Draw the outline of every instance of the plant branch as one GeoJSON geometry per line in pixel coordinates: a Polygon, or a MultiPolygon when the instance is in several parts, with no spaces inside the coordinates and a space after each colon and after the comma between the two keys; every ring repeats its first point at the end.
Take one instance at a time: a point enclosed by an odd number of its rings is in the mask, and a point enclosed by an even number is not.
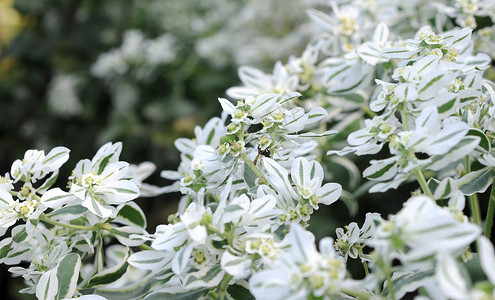
{"type": "Polygon", "coordinates": [[[495,179],[493,183],[492,181],[492,186],[489,200],[489,204],[487,212],[484,234],[488,239],[490,239],[495,209],[495,188],[494,183],[495,185],[495,179]]]}
{"type": "Polygon", "coordinates": [[[428,186],[425,178],[420,168],[414,168],[413,171],[423,192],[429,197],[433,199],[434,198],[432,193],[428,186]]]}

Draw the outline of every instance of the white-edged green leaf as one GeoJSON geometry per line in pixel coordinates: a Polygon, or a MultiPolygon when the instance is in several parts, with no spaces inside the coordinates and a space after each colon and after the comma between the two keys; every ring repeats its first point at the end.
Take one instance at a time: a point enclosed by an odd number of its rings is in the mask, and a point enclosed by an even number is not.
{"type": "Polygon", "coordinates": [[[444,295],[450,299],[465,299],[469,298],[467,292],[467,285],[466,281],[462,275],[458,265],[455,260],[450,253],[438,253],[437,258],[438,262],[436,267],[435,278],[439,288],[443,291],[444,295]]]}
{"type": "Polygon", "coordinates": [[[238,73],[239,77],[244,84],[245,86],[259,88],[257,89],[262,89],[266,86],[266,82],[270,82],[271,81],[268,75],[263,72],[260,70],[252,67],[246,66],[242,66],[238,69],[238,73]]]}
{"type": "Polygon", "coordinates": [[[181,247],[180,249],[176,254],[172,261],[172,269],[175,274],[182,274],[185,270],[188,264],[189,259],[191,256],[194,246],[192,243],[190,243],[186,245],[181,247]]]}
{"type": "Polygon", "coordinates": [[[382,182],[374,184],[369,190],[369,193],[382,192],[384,192],[390,189],[397,189],[399,185],[403,182],[407,180],[409,174],[398,174],[393,180],[386,182],[382,182]]]}
{"type": "Polygon", "coordinates": [[[5,238],[0,241],[0,262],[3,262],[3,259],[7,257],[10,251],[13,249],[12,244],[12,239],[10,238],[5,238]]]}
{"type": "Polygon", "coordinates": [[[180,138],[176,140],[175,140],[174,144],[177,149],[182,153],[188,154],[192,154],[195,150],[197,146],[192,140],[185,138],[180,138]]]}
{"type": "Polygon", "coordinates": [[[167,252],[150,250],[144,250],[146,251],[141,251],[133,254],[129,257],[128,262],[131,265],[139,269],[156,271],[160,269],[169,264],[172,260],[175,254],[171,252],[167,252]]]}
{"type": "Polygon", "coordinates": [[[224,111],[227,113],[232,115],[236,110],[235,106],[228,100],[224,98],[218,98],[218,100],[220,103],[223,110],[224,111]]]}
{"type": "Polygon", "coordinates": [[[314,9],[308,9],[307,11],[307,15],[309,16],[311,20],[326,30],[332,32],[336,23],[331,17],[324,13],[318,10],[314,9]]]}
{"type": "Polygon", "coordinates": [[[25,226],[21,226],[17,226],[16,227],[12,229],[12,239],[14,242],[19,244],[20,243],[24,241],[28,236],[25,226]]]}
{"type": "Polygon", "coordinates": [[[278,95],[276,94],[265,94],[257,97],[254,103],[251,107],[249,113],[253,118],[258,119],[256,118],[261,118],[271,113],[275,108],[276,102],[277,104],[278,95]]]}
{"type": "Polygon", "coordinates": [[[238,278],[242,278],[249,275],[251,265],[252,261],[249,256],[237,256],[232,254],[228,251],[225,251],[221,259],[221,266],[223,270],[232,276],[238,278]]]}
{"type": "Polygon", "coordinates": [[[414,49],[409,47],[394,47],[396,48],[391,48],[383,50],[381,53],[383,56],[389,59],[396,58],[403,59],[407,59],[411,57],[411,56],[419,51],[418,49],[414,49]]]}
{"type": "Polygon", "coordinates": [[[427,74],[420,82],[418,88],[418,94],[419,98],[423,100],[427,100],[439,93],[438,91],[447,83],[451,81],[455,76],[455,74],[451,74],[447,75],[444,70],[439,70],[427,74]]]}
{"type": "Polygon", "coordinates": [[[311,124],[319,121],[328,115],[328,112],[324,109],[321,107],[315,107],[309,111],[307,114],[308,120],[307,118],[306,124],[311,124]]]}
{"type": "Polygon", "coordinates": [[[74,219],[82,215],[89,210],[87,208],[82,206],[83,205],[73,205],[71,206],[66,206],[62,208],[57,209],[47,214],[47,217],[57,219],[67,218],[74,219]]]}
{"type": "Polygon", "coordinates": [[[491,150],[491,145],[490,141],[483,131],[480,130],[475,128],[470,128],[467,134],[469,136],[476,136],[480,138],[480,141],[478,147],[480,151],[490,152],[491,150]]]}
{"type": "Polygon", "coordinates": [[[315,245],[315,239],[314,235],[310,232],[305,230],[299,224],[295,224],[291,226],[291,227],[287,237],[289,239],[291,247],[291,254],[295,262],[306,262],[312,257],[314,257],[316,250],[315,245]]]}
{"type": "Polygon", "coordinates": [[[268,173],[267,179],[269,180],[271,184],[277,188],[277,192],[280,192],[282,196],[286,202],[286,204],[292,204],[294,200],[298,198],[289,181],[288,174],[287,170],[281,166],[275,161],[269,158],[264,158],[264,166],[268,173]]]}
{"type": "Polygon", "coordinates": [[[292,92],[283,96],[281,100],[279,102],[280,104],[284,104],[293,100],[301,96],[302,95],[298,92],[292,92]]]}
{"type": "Polygon", "coordinates": [[[447,153],[440,156],[433,156],[431,164],[427,166],[427,170],[428,169],[436,171],[441,169],[463,158],[474,150],[479,143],[480,140],[479,137],[473,136],[466,136],[455,146],[447,153]]]}
{"type": "Polygon", "coordinates": [[[122,206],[117,214],[116,219],[115,217],[114,222],[118,222],[127,225],[134,225],[138,226],[142,228],[146,228],[147,222],[144,213],[140,207],[136,203],[132,202],[128,202],[123,206],[122,206]]]}
{"type": "Polygon", "coordinates": [[[195,272],[187,274],[185,281],[185,287],[189,289],[205,287],[214,287],[218,285],[222,279],[224,277],[225,273],[220,266],[216,265],[217,266],[210,267],[206,266],[195,272]]]}
{"type": "Polygon", "coordinates": [[[493,177],[493,169],[490,167],[486,167],[477,171],[473,171],[465,175],[461,178],[458,181],[459,190],[466,195],[470,196],[476,193],[481,193],[485,192],[487,188],[491,185],[493,177]]]}
{"type": "Polygon", "coordinates": [[[153,285],[159,283],[153,278],[157,273],[150,273],[134,281],[123,286],[113,287],[101,287],[97,289],[97,293],[102,296],[109,300],[135,299],[142,299],[146,295],[153,285]]]}
{"type": "Polygon", "coordinates": [[[56,181],[58,177],[59,171],[57,170],[53,172],[51,176],[44,181],[44,182],[37,190],[38,193],[42,194],[50,188],[56,181]]]}
{"type": "Polygon", "coordinates": [[[143,300],[161,300],[165,299],[170,300],[195,300],[199,299],[207,293],[209,289],[204,289],[184,290],[184,288],[174,287],[159,290],[148,295],[143,300]]]}
{"type": "Polygon", "coordinates": [[[493,245],[489,239],[482,235],[478,240],[479,245],[480,263],[483,270],[486,275],[492,284],[495,282],[495,250],[493,245]]]}
{"type": "Polygon", "coordinates": [[[95,287],[112,283],[122,277],[127,270],[128,264],[127,260],[130,253],[127,253],[123,260],[119,263],[112,267],[96,274],[90,279],[86,287],[88,288],[95,287]]]}
{"type": "Polygon", "coordinates": [[[36,296],[38,300],[48,300],[55,299],[58,291],[58,281],[55,268],[44,273],[43,273],[38,282],[36,289],[36,296]]]}
{"type": "Polygon", "coordinates": [[[395,160],[386,159],[388,160],[370,161],[371,165],[363,171],[363,176],[371,180],[375,180],[384,181],[388,180],[394,177],[397,173],[398,166],[395,160]]]}
{"type": "Polygon", "coordinates": [[[79,277],[79,272],[81,265],[81,260],[78,254],[70,253],[65,256],[59,263],[57,267],[56,275],[58,280],[58,288],[57,299],[72,298],[76,290],[77,284],[79,277]]]}
{"type": "Polygon", "coordinates": [[[8,207],[12,202],[14,202],[12,195],[7,191],[3,190],[0,190],[0,205],[4,208],[8,207]]]}
{"type": "Polygon", "coordinates": [[[437,199],[445,199],[451,196],[452,193],[457,190],[457,188],[455,180],[449,177],[447,177],[440,181],[438,185],[434,190],[434,198],[437,199]]]}
{"type": "Polygon", "coordinates": [[[461,122],[458,122],[442,129],[435,138],[429,139],[427,144],[423,144],[421,148],[416,149],[422,151],[431,155],[442,155],[446,154],[453,148],[458,145],[461,140],[465,137],[470,127],[465,123],[461,122]]]}
{"type": "MultiPolygon", "coordinates": [[[[426,270],[406,272],[395,272],[392,278],[392,284],[394,291],[395,296],[398,299],[402,298],[406,293],[415,291],[416,290],[433,277],[435,273],[431,268],[430,270],[426,270]]],[[[384,289],[383,295],[387,296],[389,293],[388,289],[384,289]]]]}
{"type": "Polygon", "coordinates": [[[68,203],[76,199],[78,199],[71,193],[69,193],[64,191],[59,188],[53,188],[55,189],[51,189],[44,193],[41,197],[41,203],[43,203],[46,207],[53,208],[59,208],[68,203]]]}
{"type": "Polygon", "coordinates": [[[288,138],[310,138],[325,137],[333,135],[339,132],[336,130],[327,130],[327,131],[320,133],[306,132],[301,134],[293,135],[287,135],[288,138]]]}
{"type": "Polygon", "coordinates": [[[126,246],[133,247],[138,246],[144,243],[144,240],[140,237],[147,234],[146,230],[140,227],[130,225],[132,226],[125,226],[117,228],[110,229],[109,232],[113,234],[116,239],[122,244],[126,246]]]}
{"type": "Polygon", "coordinates": [[[389,33],[389,29],[386,23],[382,22],[380,22],[376,27],[373,36],[373,41],[376,43],[380,44],[384,44],[388,41],[389,33]]]}
{"type": "Polygon", "coordinates": [[[43,164],[47,166],[49,166],[50,171],[55,171],[55,170],[60,168],[69,158],[69,154],[70,150],[69,149],[65,147],[60,146],[54,148],[47,154],[43,160],[43,164]]]}
{"type": "Polygon", "coordinates": [[[358,48],[357,53],[360,57],[362,59],[367,63],[374,66],[375,65],[380,62],[388,60],[381,54],[381,50],[376,43],[368,42],[367,42],[363,44],[358,48]]]}

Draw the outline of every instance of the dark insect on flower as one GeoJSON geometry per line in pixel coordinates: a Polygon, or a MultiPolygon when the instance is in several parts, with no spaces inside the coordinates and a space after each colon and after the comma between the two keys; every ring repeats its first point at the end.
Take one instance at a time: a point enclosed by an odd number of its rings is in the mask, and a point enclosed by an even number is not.
{"type": "MultiPolygon", "coordinates": [[[[271,157],[271,153],[269,149],[270,148],[262,149],[261,148],[259,144],[258,146],[258,154],[253,162],[254,165],[256,165],[260,156],[261,155],[262,155],[266,157],[271,157]]],[[[261,159],[260,161],[260,166],[261,164],[261,159]]]]}

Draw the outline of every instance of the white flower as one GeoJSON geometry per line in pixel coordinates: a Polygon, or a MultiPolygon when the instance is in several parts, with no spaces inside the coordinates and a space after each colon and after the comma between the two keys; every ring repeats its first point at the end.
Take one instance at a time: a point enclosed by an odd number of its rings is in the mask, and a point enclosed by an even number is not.
{"type": "Polygon", "coordinates": [[[432,263],[431,258],[438,253],[444,251],[454,255],[458,255],[470,244],[478,237],[481,231],[479,227],[473,224],[460,221],[449,212],[449,210],[438,206],[431,198],[424,196],[418,196],[410,198],[404,205],[404,208],[398,213],[390,218],[390,220],[382,222],[377,228],[375,234],[369,241],[370,245],[374,246],[378,253],[384,257],[399,258],[405,265],[428,265],[432,263]]]}
{"type": "Polygon", "coordinates": [[[69,149],[62,147],[55,147],[45,156],[44,151],[34,150],[27,150],[23,160],[16,160],[12,165],[11,170],[11,174],[14,179],[14,183],[20,180],[27,182],[30,181],[34,182],[45,177],[46,175],[59,169],[69,158],[69,149]]]}
{"type": "Polygon", "coordinates": [[[305,299],[309,296],[311,292],[317,297],[325,295],[334,295],[340,291],[340,287],[344,282],[346,273],[345,264],[340,258],[336,257],[335,252],[332,246],[333,240],[329,238],[322,239],[320,243],[321,253],[318,253],[314,244],[314,236],[309,232],[304,230],[298,225],[293,225],[282,243],[290,248],[286,252],[278,255],[276,262],[264,270],[254,273],[251,277],[249,283],[251,293],[258,299],[305,299]]]}

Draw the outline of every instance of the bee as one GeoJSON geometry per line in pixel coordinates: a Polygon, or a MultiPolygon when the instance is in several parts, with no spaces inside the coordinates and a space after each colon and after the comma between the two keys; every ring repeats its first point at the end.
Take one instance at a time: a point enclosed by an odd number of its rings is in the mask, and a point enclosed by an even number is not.
{"type": "MultiPolygon", "coordinates": [[[[253,162],[254,165],[256,165],[261,155],[265,156],[266,157],[271,157],[271,153],[269,149],[270,148],[262,149],[261,148],[259,144],[258,146],[258,153],[254,161],[253,162]]],[[[260,166],[261,164],[262,163],[260,159],[260,166]]]]}

